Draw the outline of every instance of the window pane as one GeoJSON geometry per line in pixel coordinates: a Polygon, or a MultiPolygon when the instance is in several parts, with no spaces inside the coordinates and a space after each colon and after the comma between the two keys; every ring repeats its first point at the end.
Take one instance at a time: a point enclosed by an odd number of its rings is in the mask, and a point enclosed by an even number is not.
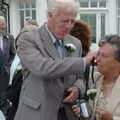
{"type": "Polygon", "coordinates": [[[24,3],[23,5],[20,1],[19,5],[20,17],[20,23],[21,29],[24,25],[24,22],[27,20],[32,19],[36,19],[36,0],[31,0],[24,2],[24,3]]]}
{"type": "Polygon", "coordinates": [[[21,1],[19,4],[19,8],[21,9],[24,8],[24,5],[21,1]]]}
{"type": "Polygon", "coordinates": [[[31,4],[32,8],[35,8],[36,6],[36,0],[31,0],[31,4]]]}
{"type": "Polygon", "coordinates": [[[32,10],[32,19],[36,19],[36,11],[34,10],[32,10]]]}
{"type": "Polygon", "coordinates": [[[80,7],[88,7],[89,0],[80,0],[80,7]]]}
{"type": "Polygon", "coordinates": [[[84,20],[86,22],[91,25],[92,35],[92,42],[95,43],[96,43],[96,14],[80,14],[80,19],[84,20]]]}
{"type": "Polygon", "coordinates": [[[117,27],[118,33],[120,36],[120,0],[117,0],[117,18],[118,16],[117,21],[117,27]]]}
{"type": "Polygon", "coordinates": [[[97,7],[97,0],[91,0],[91,7],[97,7]]]}
{"type": "Polygon", "coordinates": [[[30,10],[26,10],[26,17],[29,17],[30,15],[30,10]]]}
{"type": "Polygon", "coordinates": [[[120,18],[118,18],[118,33],[120,36],[120,18]]]}
{"type": "Polygon", "coordinates": [[[120,8],[120,0],[117,1],[118,4],[118,8],[120,8]]]}
{"type": "Polygon", "coordinates": [[[120,8],[118,8],[118,16],[120,16],[120,8]]]}
{"type": "Polygon", "coordinates": [[[24,11],[20,11],[20,20],[21,30],[23,28],[24,24],[24,11]]]}
{"type": "Polygon", "coordinates": [[[106,0],[99,0],[99,7],[106,7],[106,0]]]}
{"type": "Polygon", "coordinates": [[[26,2],[26,8],[30,8],[30,2],[26,2]]]}
{"type": "Polygon", "coordinates": [[[105,35],[105,14],[101,14],[101,37],[104,37],[105,35]]]}

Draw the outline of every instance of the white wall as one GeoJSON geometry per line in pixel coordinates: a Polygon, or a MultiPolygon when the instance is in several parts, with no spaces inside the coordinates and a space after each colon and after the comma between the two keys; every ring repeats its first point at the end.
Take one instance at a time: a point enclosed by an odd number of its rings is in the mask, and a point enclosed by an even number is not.
{"type": "Polygon", "coordinates": [[[108,0],[108,11],[109,9],[108,16],[106,22],[107,23],[106,30],[106,34],[117,34],[117,19],[116,21],[117,17],[116,6],[117,8],[116,4],[116,0],[108,0]]]}
{"type": "Polygon", "coordinates": [[[37,9],[36,13],[37,11],[36,15],[37,17],[37,21],[38,21],[40,26],[45,22],[47,18],[46,14],[47,4],[47,0],[37,0],[36,5],[37,9]]]}
{"type": "Polygon", "coordinates": [[[20,28],[20,24],[19,15],[17,8],[17,0],[12,0],[9,2],[10,6],[10,31],[14,36],[15,38],[19,32],[20,28]]]}

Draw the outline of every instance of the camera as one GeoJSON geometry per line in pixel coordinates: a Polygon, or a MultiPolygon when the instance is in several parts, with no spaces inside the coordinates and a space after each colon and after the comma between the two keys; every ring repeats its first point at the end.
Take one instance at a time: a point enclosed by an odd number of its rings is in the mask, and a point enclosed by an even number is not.
{"type": "Polygon", "coordinates": [[[77,100],[76,103],[77,106],[80,107],[80,115],[77,115],[80,117],[84,119],[85,120],[85,119],[89,119],[90,118],[92,114],[92,110],[87,100],[83,99],[79,99],[81,100],[77,100]]]}

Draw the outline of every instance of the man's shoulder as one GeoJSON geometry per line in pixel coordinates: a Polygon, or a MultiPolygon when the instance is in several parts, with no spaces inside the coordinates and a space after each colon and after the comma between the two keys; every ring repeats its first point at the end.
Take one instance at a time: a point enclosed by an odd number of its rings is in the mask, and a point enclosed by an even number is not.
{"type": "Polygon", "coordinates": [[[40,34],[45,31],[44,28],[44,26],[41,26],[41,27],[33,29],[24,33],[25,34],[32,36],[34,35],[32,34],[36,35],[40,34]]]}
{"type": "Polygon", "coordinates": [[[78,48],[80,48],[82,45],[81,41],[75,37],[70,35],[67,35],[65,38],[65,44],[68,44],[69,43],[74,45],[78,48]]]}
{"type": "Polygon", "coordinates": [[[19,41],[27,40],[28,41],[40,41],[44,36],[45,38],[46,33],[42,31],[44,30],[43,29],[41,26],[40,28],[36,28],[29,31],[24,32],[19,35],[18,40],[19,41]],[[44,33],[44,34],[43,35],[43,33],[44,33]]]}
{"type": "Polygon", "coordinates": [[[68,34],[65,38],[65,41],[68,42],[74,42],[80,44],[81,44],[81,41],[77,38],[68,34]]]}

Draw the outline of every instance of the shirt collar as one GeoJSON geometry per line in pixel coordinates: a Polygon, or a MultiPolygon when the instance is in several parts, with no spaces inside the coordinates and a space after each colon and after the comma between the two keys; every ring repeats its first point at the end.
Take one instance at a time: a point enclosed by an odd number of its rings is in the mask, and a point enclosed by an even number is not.
{"type": "Polygon", "coordinates": [[[47,30],[52,39],[53,44],[64,45],[64,40],[57,40],[56,38],[50,31],[47,24],[45,24],[47,30]]]}
{"type": "Polygon", "coordinates": [[[53,45],[56,41],[56,39],[50,31],[46,23],[45,26],[49,34],[52,39],[53,45]]]}

